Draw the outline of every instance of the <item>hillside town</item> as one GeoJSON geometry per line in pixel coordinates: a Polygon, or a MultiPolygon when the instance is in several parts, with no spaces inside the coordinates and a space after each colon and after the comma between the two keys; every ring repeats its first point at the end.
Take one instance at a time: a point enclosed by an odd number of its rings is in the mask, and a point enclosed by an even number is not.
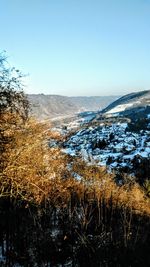
{"type": "Polygon", "coordinates": [[[130,131],[127,123],[123,123],[118,122],[108,125],[101,123],[98,127],[91,126],[83,128],[76,132],[67,139],[63,145],[63,151],[68,154],[72,156],[79,156],[83,159],[90,164],[94,164],[102,166],[107,166],[110,170],[117,169],[134,175],[134,170],[135,164],[140,163],[142,159],[150,159],[150,134],[149,125],[146,130],[141,130],[138,132],[130,131]]]}

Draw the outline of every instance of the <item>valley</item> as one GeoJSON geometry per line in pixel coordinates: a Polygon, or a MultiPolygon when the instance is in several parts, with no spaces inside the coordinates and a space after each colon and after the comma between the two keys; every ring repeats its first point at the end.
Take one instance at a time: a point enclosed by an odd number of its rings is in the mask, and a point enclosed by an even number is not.
{"type": "Polygon", "coordinates": [[[109,96],[88,96],[90,97],[84,96],[70,97],[58,95],[54,95],[34,94],[29,94],[27,96],[30,103],[30,114],[40,121],[54,119],[56,119],[70,116],[70,117],[81,112],[88,111],[94,111],[101,110],[115,100],[119,98],[120,97],[115,95],[109,96]]]}
{"type": "Polygon", "coordinates": [[[110,105],[111,109],[109,111],[109,106],[100,112],[101,111],[89,112],[83,112],[67,120],[62,121],[56,124],[54,130],[59,132],[63,137],[62,141],[55,142],[52,140],[52,144],[61,148],[63,152],[73,157],[82,159],[88,164],[106,167],[109,172],[115,172],[117,177],[119,174],[119,182],[123,184],[125,175],[128,175],[132,181],[150,179],[149,173],[150,151],[150,120],[149,91],[138,94],[136,93],[129,97],[123,97],[115,102],[110,105]],[[120,100],[122,103],[122,99],[125,99],[125,103],[120,104],[120,100]],[[144,97],[147,100],[145,105],[144,97]]]}
{"type": "Polygon", "coordinates": [[[36,119],[32,117],[26,118],[26,108],[24,111],[25,95],[22,103],[15,100],[18,95],[14,93],[14,97],[11,108],[21,107],[10,114],[10,103],[4,90],[3,107],[3,114],[1,123],[3,131],[2,140],[4,149],[2,154],[3,172],[1,177],[0,206],[0,265],[11,267],[36,266],[73,267],[99,266],[106,267],[117,266],[134,267],[149,266],[150,259],[148,254],[150,243],[149,239],[150,213],[150,120],[149,91],[127,95],[118,99],[103,109],[77,111],[72,109],[73,105],[67,107],[66,99],[52,96],[53,106],[45,96],[40,97],[39,104],[41,108],[37,108],[36,119]]]}

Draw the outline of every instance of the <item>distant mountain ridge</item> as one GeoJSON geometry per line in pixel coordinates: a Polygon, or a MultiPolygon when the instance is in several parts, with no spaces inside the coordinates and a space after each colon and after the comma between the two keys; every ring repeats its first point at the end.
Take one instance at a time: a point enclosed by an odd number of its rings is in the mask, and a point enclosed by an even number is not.
{"type": "Polygon", "coordinates": [[[32,94],[28,94],[28,98],[31,105],[31,115],[32,115],[41,120],[55,118],[63,116],[70,116],[80,112],[90,110],[90,111],[101,110],[107,106],[109,104],[118,98],[120,96],[101,96],[81,97],[79,96],[75,97],[71,97],[56,95],[33,94],[32,94]]]}
{"type": "Polygon", "coordinates": [[[70,97],[71,101],[77,106],[81,109],[82,107],[83,109],[83,111],[89,111],[87,110],[94,111],[101,110],[109,104],[111,103],[120,97],[120,96],[111,95],[109,96],[84,96],[70,97]]]}
{"type": "Polygon", "coordinates": [[[68,97],[56,95],[52,95],[36,94],[31,94],[33,95],[28,95],[28,97],[31,107],[31,115],[35,116],[38,119],[42,120],[46,119],[50,119],[56,117],[64,115],[69,115],[73,114],[77,111],[77,107],[72,103],[68,97]]]}

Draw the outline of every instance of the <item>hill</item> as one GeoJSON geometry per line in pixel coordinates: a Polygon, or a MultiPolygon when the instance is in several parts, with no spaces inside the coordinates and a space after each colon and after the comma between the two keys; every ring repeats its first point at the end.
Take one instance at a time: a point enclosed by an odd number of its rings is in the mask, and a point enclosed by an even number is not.
{"type": "Polygon", "coordinates": [[[146,91],[142,91],[134,93],[128,94],[118,99],[109,105],[104,109],[103,109],[102,113],[109,117],[122,116],[126,116],[132,118],[138,118],[148,116],[146,115],[150,114],[150,90],[144,90],[146,91]]]}
{"type": "Polygon", "coordinates": [[[110,96],[84,96],[70,97],[71,101],[77,106],[79,107],[81,111],[89,111],[87,110],[94,111],[101,110],[107,106],[109,104],[116,100],[119,96],[112,95],[110,96]]]}
{"type": "Polygon", "coordinates": [[[105,96],[83,97],[71,97],[56,95],[33,94],[32,94],[29,94],[28,97],[29,100],[31,105],[31,114],[35,116],[37,118],[41,120],[54,118],[66,116],[71,116],[82,111],[90,110],[92,111],[96,110],[100,110],[104,108],[109,104],[118,98],[118,96],[105,96]]]}
{"type": "Polygon", "coordinates": [[[31,105],[31,114],[35,116],[37,118],[41,120],[48,119],[61,116],[64,115],[71,115],[77,112],[78,108],[68,97],[56,95],[52,95],[36,94],[32,94],[27,96],[31,105]]]}

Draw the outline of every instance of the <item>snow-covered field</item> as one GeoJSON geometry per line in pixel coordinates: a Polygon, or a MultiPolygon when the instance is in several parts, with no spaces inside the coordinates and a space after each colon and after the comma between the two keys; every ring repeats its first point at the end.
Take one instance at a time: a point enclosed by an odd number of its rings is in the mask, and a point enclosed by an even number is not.
{"type": "Polygon", "coordinates": [[[108,114],[121,112],[128,108],[133,106],[133,103],[129,103],[127,104],[121,104],[115,107],[107,112],[105,113],[108,114]]]}

